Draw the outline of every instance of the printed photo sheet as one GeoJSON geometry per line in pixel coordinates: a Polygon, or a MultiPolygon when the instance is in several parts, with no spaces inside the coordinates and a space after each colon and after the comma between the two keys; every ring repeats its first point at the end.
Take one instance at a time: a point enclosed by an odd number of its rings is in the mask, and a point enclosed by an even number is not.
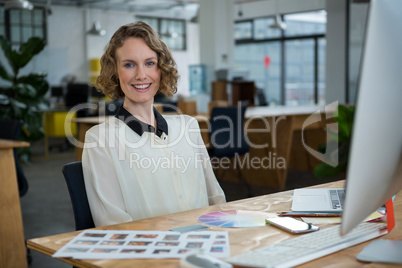
{"type": "Polygon", "coordinates": [[[202,252],[218,258],[230,257],[230,249],[228,233],[224,231],[203,231],[183,233],[168,231],[137,231],[115,230],[85,230],[78,235],[55,253],[53,256],[58,258],[69,257],[77,259],[129,259],[150,258],[154,259],[165,258],[181,258],[185,255],[195,252],[202,252]]]}

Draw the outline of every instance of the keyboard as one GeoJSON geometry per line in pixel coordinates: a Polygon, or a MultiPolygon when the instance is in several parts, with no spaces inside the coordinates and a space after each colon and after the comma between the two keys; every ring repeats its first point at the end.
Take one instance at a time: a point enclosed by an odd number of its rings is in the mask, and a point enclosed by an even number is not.
{"type": "Polygon", "coordinates": [[[332,208],[335,209],[339,209],[339,208],[343,209],[344,205],[345,193],[345,189],[338,189],[336,190],[329,190],[331,200],[332,208]]]}
{"type": "Polygon", "coordinates": [[[344,236],[340,236],[340,225],[330,227],[311,233],[301,235],[281,242],[231,257],[224,259],[230,263],[236,265],[254,267],[290,267],[304,263],[366,241],[378,237],[387,233],[387,227],[386,223],[361,223],[350,232],[344,236]]]}

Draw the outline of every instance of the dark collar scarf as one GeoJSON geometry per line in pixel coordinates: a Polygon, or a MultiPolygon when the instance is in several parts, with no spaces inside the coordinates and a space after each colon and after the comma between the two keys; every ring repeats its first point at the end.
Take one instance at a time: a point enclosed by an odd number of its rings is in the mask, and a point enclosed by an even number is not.
{"type": "Polygon", "coordinates": [[[157,123],[157,128],[155,133],[155,127],[145,123],[141,121],[134,116],[130,113],[122,106],[120,106],[117,113],[115,117],[126,123],[129,128],[130,128],[140,136],[145,132],[149,132],[154,133],[159,137],[161,137],[163,132],[165,132],[167,136],[168,132],[168,126],[166,121],[161,114],[157,111],[155,107],[153,108],[155,116],[157,123]]]}

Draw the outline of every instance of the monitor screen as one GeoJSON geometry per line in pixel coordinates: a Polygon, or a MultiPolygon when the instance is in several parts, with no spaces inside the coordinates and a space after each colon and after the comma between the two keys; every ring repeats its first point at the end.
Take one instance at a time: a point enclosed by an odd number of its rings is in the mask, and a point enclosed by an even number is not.
{"type": "Polygon", "coordinates": [[[59,86],[52,86],[51,89],[51,96],[54,97],[62,97],[64,96],[63,87],[59,86]]]}
{"type": "Polygon", "coordinates": [[[348,168],[346,176],[346,190],[345,205],[342,217],[341,231],[344,235],[382,205],[402,188],[402,72],[402,18],[401,14],[402,6],[402,0],[371,0],[370,4],[368,20],[366,28],[364,49],[360,72],[358,92],[349,158],[348,168]]]}
{"type": "Polygon", "coordinates": [[[89,85],[84,83],[71,83],[67,85],[67,92],[65,96],[65,104],[67,108],[70,108],[75,106],[75,105],[88,102],[89,90],[89,85]]]}

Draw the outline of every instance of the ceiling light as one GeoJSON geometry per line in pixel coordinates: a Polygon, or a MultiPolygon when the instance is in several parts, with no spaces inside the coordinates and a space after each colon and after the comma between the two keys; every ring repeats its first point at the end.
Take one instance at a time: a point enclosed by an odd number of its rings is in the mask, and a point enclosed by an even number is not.
{"type": "Polygon", "coordinates": [[[86,33],[88,34],[100,36],[104,36],[106,33],[106,31],[102,29],[101,28],[100,23],[95,21],[92,25],[92,28],[86,33]]]}
{"type": "Polygon", "coordinates": [[[285,30],[286,29],[286,25],[282,20],[279,14],[278,13],[275,17],[275,19],[274,23],[269,26],[270,28],[277,29],[285,30]]]}
{"type": "Polygon", "coordinates": [[[19,9],[32,10],[33,8],[33,4],[26,0],[11,0],[7,2],[6,2],[4,6],[5,9],[19,9]]]}
{"type": "Polygon", "coordinates": [[[243,16],[243,12],[240,4],[239,5],[238,16],[241,17],[243,16]]]}
{"type": "Polygon", "coordinates": [[[278,5],[277,0],[274,0],[275,10],[275,14],[276,14],[274,23],[268,27],[271,27],[269,28],[284,30],[286,29],[286,25],[282,20],[280,14],[279,14],[280,12],[278,8],[278,5]]]}

